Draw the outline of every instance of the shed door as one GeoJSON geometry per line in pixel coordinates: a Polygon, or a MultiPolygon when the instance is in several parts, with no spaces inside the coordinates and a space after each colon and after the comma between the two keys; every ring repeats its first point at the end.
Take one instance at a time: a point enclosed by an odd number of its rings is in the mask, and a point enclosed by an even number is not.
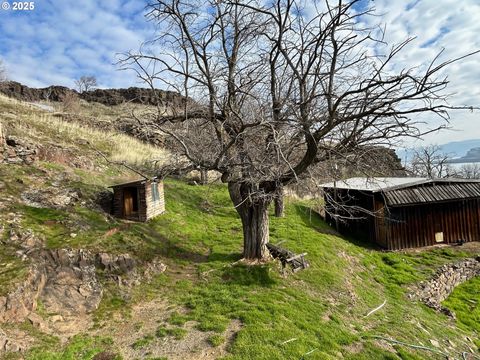
{"type": "Polygon", "coordinates": [[[134,214],[138,211],[138,203],[137,188],[131,187],[126,187],[128,188],[124,188],[124,216],[130,216],[134,214]]]}

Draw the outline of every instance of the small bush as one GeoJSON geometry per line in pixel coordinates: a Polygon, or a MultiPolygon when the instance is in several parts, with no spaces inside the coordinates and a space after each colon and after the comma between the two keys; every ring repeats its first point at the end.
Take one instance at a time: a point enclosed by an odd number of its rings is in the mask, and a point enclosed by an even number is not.
{"type": "Polygon", "coordinates": [[[156,335],[158,338],[162,338],[167,336],[171,336],[175,338],[176,340],[180,340],[184,338],[188,332],[188,331],[182,328],[177,327],[177,328],[168,329],[165,327],[159,327],[156,331],[156,335]]]}
{"type": "Polygon", "coordinates": [[[175,311],[175,312],[172,313],[168,321],[169,323],[173,325],[182,326],[185,324],[188,319],[188,317],[179,313],[175,311]]]}
{"type": "Polygon", "coordinates": [[[79,96],[72,92],[68,92],[63,95],[61,100],[62,102],[63,110],[66,112],[74,113],[78,113],[80,110],[80,101],[79,96]]]}
{"type": "Polygon", "coordinates": [[[142,338],[136,341],[132,344],[132,348],[135,349],[140,349],[146,346],[151,343],[154,339],[155,338],[151,335],[147,335],[142,338]]]}
{"type": "Polygon", "coordinates": [[[164,327],[159,327],[156,331],[156,335],[158,338],[162,338],[167,336],[168,334],[168,330],[164,327]]]}
{"type": "Polygon", "coordinates": [[[174,337],[176,340],[180,340],[184,338],[187,335],[188,331],[182,328],[174,328],[172,329],[168,329],[168,333],[169,335],[174,337]]]}
{"type": "Polygon", "coordinates": [[[217,347],[224,343],[225,340],[223,336],[221,335],[216,334],[214,335],[213,335],[208,338],[208,341],[213,347],[217,347]]]}

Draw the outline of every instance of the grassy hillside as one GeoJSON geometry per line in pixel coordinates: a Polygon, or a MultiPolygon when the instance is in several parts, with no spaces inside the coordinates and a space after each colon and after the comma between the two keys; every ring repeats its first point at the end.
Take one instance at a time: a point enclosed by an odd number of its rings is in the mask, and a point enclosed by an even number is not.
{"type": "MultiPolygon", "coordinates": [[[[178,181],[168,181],[166,185],[167,213],[146,224],[134,224],[106,239],[100,235],[120,224],[116,221],[101,220],[99,215],[89,214],[95,225],[81,236],[64,244],[52,235],[49,247],[67,246],[107,249],[114,252],[128,252],[143,258],[159,256],[168,264],[169,270],[148,284],[139,285],[128,300],[122,299],[118,289],[109,289],[97,314],[97,328],[108,328],[112,313],[125,312],[136,303],[160,297],[185,310],[182,314],[174,313],[167,322],[179,329],[188,321],[195,321],[199,330],[212,332],[212,342],[216,344],[225,342],[224,333],[232,320],[239,319],[243,326],[230,346],[229,359],[291,359],[295,358],[322,359],[334,358],[359,359],[436,358],[433,352],[417,351],[400,346],[394,347],[375,337],[380,336],[408,343],[433,347],[430,340],[439,341],[439,350],[454,353],[473,346],[465,337],[475,338],[475,326],[457,327],[454,321],[419,304],[413,303],[406,297],[409,286],[429,276],[441,264],[470,255],[456,249],[442,249],[409,253],[383,253],[355,241],[323,233],[327,226],[311,211],[306,203],[291,200],[287,206],[287,217],[271,221],[272,242],[284,241],[283,245],[297,252],[307,252],[312,268],[283,278],[276,263],[249,267],[235,262],[241,258],[241,238],[240,223],[229,202],[228,194],[224,186],[194,187],[178,181]],[[364,316],[384,301],[388,301],[383,309],[368,317],[364,316]]],[[[32,352],[29,359],[67,358],[72,348],[80,345],[77,338],[56,356],[48,351],[49,344],[32,352]]],[[[162,329],[161,324],[158,331],[140,336],[135,346],[139,349],[153,349],[160,344],[162,329]]],[[[43,229],[36,221],[53,216],[65,218],[72,215],[27,208],[32,223],[40,233],[43,229]]],[[[86,355],[116,343],[99,346],[99,340],[86,337],[77,350],[86,355]]],[[[84,212],[78,208],[76,214],[84,212]]]]}
{"type": "MultiPolygon", "coordinates": [[[[94,326],[69,340],[45,333],[27,323],[4,326],[12,329],[17,327],[33,339],[33,346],[25,355],[25,359],[91,359],[100,352],[109,358],[165,358],[164,346],[180,347],[194,337],[205,337],[209,360],[218,356],[229,359],[443,359],[441,352],[460,360],[462,351],[478,348],[478,280],[460,286],[445,304],[460,314],[457,322],[409,299],[407,293],[420,281],[428,278],[442,264],[474,255],[478,247],[436,249],[420,251],[385,253],[357,240],[336,236],[311,208],[312,203],[287,198],[285,218],[270,218],[271,242],[277,242],[297,253],[306,252],[311,268],[284,277],[278,263],[248,266],[241,262],[242,238],[241,225],[224,185],[192,186],[177,180],[167,180],[165,186],[167,212],[147,223],[134,223],[113,219],[91,204],[96,195],[118,179],[130,176],[125,170],[103,162],[83,139],[105,151],[109,156],[128,159],[133,163],[144,162],[159,150],[134,141],[123,151],[121,145],[125,139],[118,136],[79,126],[20,106],[1,98],[0,113],[13,133],[35,140],[59,143],[71,147],[73,156],[86,157],[93,165],[87,168],[77,167],[56,158],[46,159],[32,166],[0,165],[0,179],[4,185],[0,224],[12,213],[20,219],[21,226],[44,238],[48,248],[82,248],[119,254],[127,253],[145,262],[160,258],[167,266],[167,271],[130,288],[120,287],[104,279],[104,298],[94,316],[94,326]],[[32,188],[48,189],[59,185],[64,189],[73,189],[81,193],[81,201],[62,209],[32,207],[22,201],[22,194],[32,188]],[[395,344],[384,339],[429,347],[431,351],[395,344]],[[365,315],[385,301],[387,305],[370,316],[365,315]],[[146,316],[137,316],[144,308],[150,311],[146,316]]],[[[26,266],[15,254],[15,249],[7,244],[0,249],[0,283],[2,291],[12,288],[23,277],[26,266]]],[[[202,349],[193,346],[187,358],[195,359],[202,349]]],[[[6,359],[19,359],[19,354],[9,353],[6,359]]]]}

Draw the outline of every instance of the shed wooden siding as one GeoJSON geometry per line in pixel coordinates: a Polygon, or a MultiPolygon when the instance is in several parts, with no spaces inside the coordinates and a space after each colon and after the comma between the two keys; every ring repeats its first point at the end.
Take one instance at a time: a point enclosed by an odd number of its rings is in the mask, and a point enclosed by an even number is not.
{"type": "Polygon", "coordinates": [[[438,244],[435,238],[436,233],[443,233],[443,243],[451,244],[461,241],[480,241],[480,197],[472,197],[478,186],[462,186],[464,192],[457,191],[458,186],[444,187],[435,190],[431,187],[418,187],[414,189],[402,190],[395,190],[374,193],[362,190],[325,188],[326,221],[333,226],[335,221],[331,214],[337,213],[345,218],[349,215],[345,210],[336,208],[331,202],[336,197],[338,202],[347,207],[361,207],[365,212],[358,212],[356,218],[343,220],[339,224],[339,230],[357,237],[369,239],[383,248],[390,250],[429,246],[438,244]],[[452,190],[460,196],[469,196],[469,198],[450,200],[452,190]],[[426,198],[426,194],[437,197],[437,202],[426,198]],[[393,200],[403,203],[400,205],[389,205],[393,200]],[[409,203],[409,201],[417,201],[423,199],[421,203],[409,203]],[[472,191],[466,195],[465,189],[472,191]],[[397,196],[400,191],[402,196],[397,196]]]}
{"type": "Polygon", "coordinates": [[[467,242],[480,240],[480,199],[471,199],[460,201],[422,205],[398,207],[390,207],[385,222],[388,230],[384,238],[380,238],[372,239],[381,245],[386,244],[386,248],[392,250],[407,248],[429,246],[437,244],[435,237],[435,233],[443,232],[443,243],[456,243],[462,240],[467,242]]]}
{"type": "Polygon", "coordinates": [[[152,186],[153,182],[146,180],[112,186],[114,192],[113,201],[113,214],[115,217],[144,222],[151,218],[161,214],[165,211],[165,203],[163,182],[160,181],[156,183],[158,187],[158,200],[154,201],[152,194],[152,186]],[[124,188],[137,188],[138,210],[135,215],[127,216],[124,213],[124,188]]]}
{"type": "Polygon", "coordinates": [[[146,194],[145,198],[146,204],[146,220],[161,214],[165,211],[165,207],[164,190],[163,182],[157,182],[158,192],[159,198],[157,201],[153,201],[152,187],[152,183],[148,183],[145,187],[146,194]]]}
{"type": "Polygon", "coordinates": [[[374,204],[374,213],[377,215],[373,217],[374,225],[373,223],[374,228],[374,232],[371,232],[371,240],[375,241],[384,248],[388,248],[389,245],[387,241],[388,239],[388,232],[389,228],[385,216],[387,216],[385,206],[383,202],[375,199],[374,204]]]}

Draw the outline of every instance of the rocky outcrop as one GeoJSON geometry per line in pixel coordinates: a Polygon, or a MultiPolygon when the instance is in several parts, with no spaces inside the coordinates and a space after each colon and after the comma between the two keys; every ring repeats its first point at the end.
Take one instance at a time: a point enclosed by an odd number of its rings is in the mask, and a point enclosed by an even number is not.
{"type": "Polygon", "coordinates": [[[80,316],[91,312],[97,309],[102,297],[103,290],[95,273],[96,269],[93,260],[93,256],[89,251],[79,250],[60,249],[58,250],[45,250],[40,252],[39,256],[43,261],[46,281],[41,294],[41,299],[47,312],[59,314],[63,316],[80,316]]]}
{"type": "Polygon", "coordinates": [[[19,333],[15,333],[15,332],[8,334],[0,328],[0,355],[3,351],[8,352],[16,353],[21,352],[27,349],[32,343],[33,339],[27,337],[23,334],[19,333]]]}
{"type": "Polygon", "coordinates": [[[80,201],[80,195],[77,191],[60,187],[51,187],[45,188],[31,189],[22,193],[21,198],[26,205],[39,208],[47,208],[62,209],[74,205],[80,201]]]}
{"type": "Polygon", "coordinates": [[[2,130],[0,128],[0,163],[17,164],[25,164],[29,165],[38,159],[38,149],[36,145],[26,141],[14,136],[6,136],[1,134],[2,130]]]}
{"type": "Polygon", "coordinates": [[[454,314],[449,310],[443,307],[441,304],[451,293],[455,287],[462,283],[471,279],[476,276],[480,276],[480,255],[476,259],[469,259],[453,264],[447,264],[438,269],[434,276],[430,280],[421,283],[417,290],[411,295],[412,298],[420,300],[433,309],[446,313],[449,315],[454,316],[454,314]]]}
{"type": "Polygon", "coordinates": [[[108,106],[117,105],[127,102],[137,103],[147,105],[162,105],[174,107],[179,107],[184,105],[186,98],[174,92],[159,90],[154,90],[146,88],[131,87],[126,89],[97,89],[80,94],[81,98],[89,102],[97,102],[108,106]]]}
{"type": "Polygon", "coordinates": [[[37,300],[43,290],[46,283],[46,275],[42,268],[32,264],[26,279],[16,290],[4,296],[0,296],[0,323],[5,322],[19,322],[24,320],[31,312],[36,310],[37,300]]]}
{"type": "MultiPolygon", "coordinates": [[[[165,272],[166,266],[157,260],[143,267],[139,271],[137,262],[129,254],[114,255],[103,253],[96,254],[86,250],[78,249],[59,249],[55,250],[37,249],[22,250],[19,255],[23,257],[24,261],[30,261],[31,265],[26,280],[14,291],[5,296],[0,297],[0,322],[20,322],[26,320],[36,310],[37,302],[40,298],[46,312],[56,314],[62,317],[80,317],[90,313],[97,308],[102,298],[103,290],[96,270],[102,270],[106,278],[110,278],[120,285],[129,286],[139,283],[141,278],[148,277],[153,273],[165,272]]],[[[30,321],[41,325],[42,321],[36,321],[34,316],[30,321]]]]}
{"type": "Polygon", "coordinates": [[[175,92],[144,88],[132,87],[125,89],[98,89],[85,92],[79,94],[77,91],[61,86],[52,86],[44,88],[31,88],[17,82],[11,81],[0,83],[0,93],[15,99],[28,102],[51,101],[60,102],[69,94],[76,94],[82,99],[89,102],[97,102],[108,106],[117,105],[127,102],[149,105],[160,105],[172,107],[178,107],[183,105],[186,98],[175,92]]]}
{"type": "Polygon", "coordinates": [[[67,93],[75,93],[77,92],[66,87],[60,86],[52,86],[44,88],[31,88],[25,85],[12,81],[8,81],[6,82],[0,82],[0,93],[12,98],[23,101],[31,102],[46,101],[61,101],[67,93]]]}

